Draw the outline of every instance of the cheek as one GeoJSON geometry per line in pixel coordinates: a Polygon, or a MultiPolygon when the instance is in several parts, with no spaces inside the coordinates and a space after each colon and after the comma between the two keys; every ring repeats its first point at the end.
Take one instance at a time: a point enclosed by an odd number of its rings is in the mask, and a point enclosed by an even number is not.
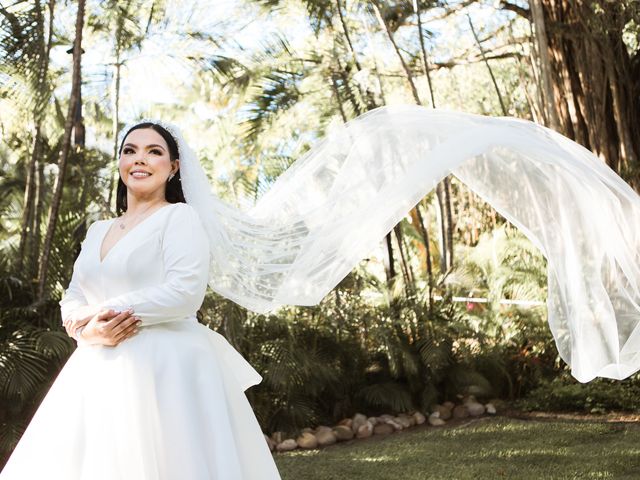
{"type": "Polygon", "coordinates": [[[121,177],[124,179],[126,175],[126,171],[128,170],[129,162],[127,162],[127,160],[122,157],[119,159],[118,166],[119,172],[121,177]]]}
{"type": "Polygon", "coordinates": [[[171,168],[171,163],[168,157],[166,158],[153,158],[148,161],[149,165],[157,172],[169,171],[171,168]]]}

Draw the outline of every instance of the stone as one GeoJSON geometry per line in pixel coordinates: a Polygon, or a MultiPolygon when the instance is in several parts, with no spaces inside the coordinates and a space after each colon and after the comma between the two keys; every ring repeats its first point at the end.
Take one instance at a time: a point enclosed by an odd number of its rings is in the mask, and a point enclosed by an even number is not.
{"type": "Polygon", "coordinates": [[[314,433],[314,429],[309,427],[304,427],[306,428],[302,429],[301,433],[314,433]]]}
{"type": "Polygon", "coordinates": [[[367,420],[374,426],[379,423],[381,423],[381,421],[376,417],[369,417],[367,420]]]}
{"type": "Polygon", "coordinates": [[[298,445],[295,439],[285,439],[280,443],[276,446],[277,451],[281,452],[294,450],[296,449],[298,445]]]}
{"type": "Polygon", "coordinates": [[[276,444],[278,444],[282,443],[285,438],[285,436],[284,432],[280,431],[277,431],[272,433],[271,438],[276,444]]]}
{"type": "Polygon", "coordinates": [[[378,418],[381,420],[378,424],[386,424],[390,425],[396,430],[401,430],[404,428],[402,424],[398,423],[394,417],[386,416],[388,417],[382,417],[382,416],[378,418]]]}
{"type": "Polygon", "coordinates": [[[331,432],[334,430],[330,427],[322,425],[321,425],[317,427],[316,428],[314,432],[315,434],[322,433],[331,432]]]}
{"type": "Polygon", "coordinates": [[[395,421],[399,424],[404,428],[409,428],[415,424],[416,423],[412,422],[411,417],[408,416],[403,414],[395,418],[395,421]]]}
{"type": "Polygon", "coordinates": [[[297,445],[301,448],[308,449],[313,449],[318,447],[318,441],[316,437],[313,433],[305,432],[299,436],[296,440],[297,445]]]}
{"type": "Polygon", "coordinates": [[[356,437],[359,438],[366,438],[370,437],[373,433],[373,425],[369,422],[365,422],[365,424],[361,425],[358,429],[356,433],[356,437]]]}
{"type": "Polygon", "coordinates": [[[326,446],[334,444],[337,442],[337,438],[335,434],[331,429],[327,430],[321,429],[323,430],[316,431],[315,436],[318,442],[318,446],[326,446]]]}
{"type": "Polygon", "coordinates": [[[497,412],[496,408],[492,403],[488,403],[485,405],[486,411],[487,413],[491,415],[495,415],[497,412]]]}
{"type": "Polygon", "coordinates": [[[269,437],[270,436],[264,435],[266,441],[269,447],[270,451],[274,451],[276,447],[276,443],[269,437]]]}
{"type": "Polygon", "coordinates": [[[437,413],[438,412],[431,414],[428,419],[430,425],[435,426],[441,426],[445,424],[446,422],[440,418],[439,418],[439,417],[437,413]]]}
{"type": "Polygon", "coordinates": [[[387,435],[392,433],[396,430],[391,424],[387,423],[378,423],[373,429],[373,433],[377,435],[387,435]]]}
{"type": "Polygon", "coordinates": [[[438,412],[439,414],[439,418],[446,421],[447,420],[451,418],[452,414],[452,409],[447,406],[443,405],[434,405],[432,408],[432,412],[438,412]]]}
{"type": "Polygon", "coordinates": [[[342,426],[346,426],[350,428],[351,428],[353,421],[353,419],[349,418],[344,418],[346,419],[342,419],[338,424],[338,425],[342,426]]]}
{"type": "Polygon", "coordinates": [[[367,418],[364,414],[356,413],[353,418],[351,427],[354,432],[355,433],[359,431],[359,428],[367,422],[367,418]]]}
{"type": "Polygon", "coordinates": [[[480,416],[484,414],[485,412],[485,407],[481,403],[475,402],[467,402],[465,405],[469,413],[469,415],[474,416],[480,416]]]}
{"type": "Polygon", "coordinates": [[[453,418],[460,419],[466,418],[469,416],[469,412],[466,405],[457,405],[453,410],[452,415],[453,413],[453,418]]]}
{"type": "Polygon", "coordinates": [[[414,420],[416,425],[421,425],[425,423],[426,422],[426,418],[425,415],[420,412],[414,412],[412,416],[414,420]]]}
{"type": "Polygon", "coordinates": [[[338,441],[343,441],[350,440],[354,437],[354,433],[349,426],[343,425],[339,425],[334,427],[333,431],[338,441]]]}
{"type": "Polygon", "coordinates": [[[466,395],[463,399],[463,404],[472,403],[478,403],[476,397],[473,395],[466,395]]]}
{"type": "Polygon", "coordinates": [[[455,408],[455,404],[454,403],[450,401],[447,401],[445,402],[441,405],[450,410],[454,410],[452,409],[455,408]]]}

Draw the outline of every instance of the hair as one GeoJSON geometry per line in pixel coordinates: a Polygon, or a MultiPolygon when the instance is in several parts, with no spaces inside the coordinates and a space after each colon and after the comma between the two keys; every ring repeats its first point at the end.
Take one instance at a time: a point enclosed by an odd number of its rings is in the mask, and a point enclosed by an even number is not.
{"type": "MultiPolygon", "coordinates": [[[[149,128],[152,129],[161,135],[167,143],[171,162],[179,158],[179,152],[177,143],[173,136],[164,128],[157,124],[150,122],[144,122],[131,127],[124,136],[117,155],[120,156],[123,148],[124,143],[127,137],[133,130],[149,128]]],[[[166,183],[165,198],[169,203],[186,203],[180,179],[180,170],[179,168],[170,181],[166,183]]],[[[118,180],[116,199],[116,213],[119,215],[127,210],[127,188],[120,176],[118,180]]]]}

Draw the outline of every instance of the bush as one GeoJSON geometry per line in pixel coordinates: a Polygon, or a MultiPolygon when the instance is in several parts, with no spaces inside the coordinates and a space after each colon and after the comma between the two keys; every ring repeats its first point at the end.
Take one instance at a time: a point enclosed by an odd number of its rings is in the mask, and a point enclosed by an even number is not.
{"type": "Polygon", "coordinates": [[[566,411],[592,413],[603,413],[614,410],[623,411],[635,411],[640,409],[640,378],[636,376],[623,381],[604,379],[596,379],[584,385],[566,374],[551,381],[546,381],[534,390],[525,398],[516,403],[517,407],[527,410],[566,411]]]}

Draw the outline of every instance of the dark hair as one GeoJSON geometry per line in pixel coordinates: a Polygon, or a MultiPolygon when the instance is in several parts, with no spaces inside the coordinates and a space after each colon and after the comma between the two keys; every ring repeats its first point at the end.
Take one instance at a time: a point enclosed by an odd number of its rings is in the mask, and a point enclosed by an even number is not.
{"type": "MultiPolygon", "coordinates": [[[[152,129],[161,135],[168,145],[170,158],[172,162],[180,157],[177,142],[169,132],[164,128],[157,124],[149,122],[145,122],[136,125],[129,129],[124,136],[117,155],[120,156],[123,148],[124,142],[129,134],[134,130],[148,128],[152,129]]],[[[165,198],[169,203],[186,203],[180,180],[180,169],[179,169],[172,178],[166,185],[165,198]]],[[[116,213],[119,215],[127,210],[127,188],[120,176],[118,180],[116,199],[116,213]]]]}

